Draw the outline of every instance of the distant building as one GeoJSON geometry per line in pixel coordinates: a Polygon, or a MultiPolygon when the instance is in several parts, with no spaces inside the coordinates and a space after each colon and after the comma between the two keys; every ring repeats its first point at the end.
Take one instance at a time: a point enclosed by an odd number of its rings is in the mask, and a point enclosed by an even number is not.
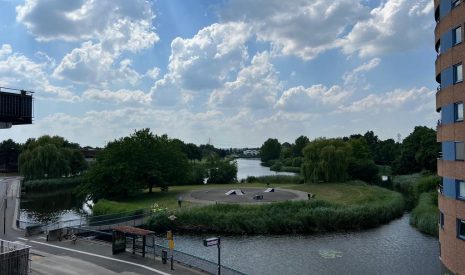
{"type": "Polygon", "coordinates": [[[260,151],[255,149],[248,149],[243,151],[243,155],[246,156],[254,157],[259,155],[260,151]]]}
{"type": "Polygon", "coordinates": [[[437,52],[437,59],[435,63],[436,80],[439,84],[436,95],[436,109],[441,115],[441,119],[438,123],[437,130],[437,140],[442,144],[442,154],[438,159],[438,175],[442,177],[442,184],[439,188],[438,200],[439,210],[439,245],[442,274],[465,274],[465,148],[464,144],[465,140],[464,108],[465,96],[465,84],[463,80],[463,63],[465,63],[465,43],[462,43],[464,38],[465,4],[462,0],[434,0],[435,16],[437,24],[435,30],[435,48],[437,52]]]}

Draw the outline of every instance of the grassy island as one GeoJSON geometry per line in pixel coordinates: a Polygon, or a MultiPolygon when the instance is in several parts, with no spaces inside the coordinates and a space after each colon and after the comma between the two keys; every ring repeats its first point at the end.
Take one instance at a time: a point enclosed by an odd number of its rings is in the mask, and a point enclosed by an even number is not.
{"type": "Polygon", "coordinates": [[[356,230],[378,226],[402,215],[404,211],[404,199],[399,193],[378,187],[368,185],[359,181],[344,183],[312,184],[273,184],[274,187],[298,190],[315,194],[316,198],[309,201],[291,201],[257,205],[222,204],[203,206],[191,203],[183,204],[181,209],[177,207],[177,198],[185,192],[192,190],[226,187],[232,188],[251,187],[266,187],[263,183],[218,185],[174,186],[167,192],[155,192],[151,194],[145,192],[121,201],[100,200],[94,207],[94,215],[106,214],[137,209],[150,206],[154,203],[168,210],[157,212],[146,226],[151,229],[158,231],[162,231],[174,226],[178,231],[193,232],[212,232],[232,234],[277,234],[300,233],[319,233],[335,231],[356,230]],[[173,225],[167,217],[174,214],[177,219],[173,225]]]}

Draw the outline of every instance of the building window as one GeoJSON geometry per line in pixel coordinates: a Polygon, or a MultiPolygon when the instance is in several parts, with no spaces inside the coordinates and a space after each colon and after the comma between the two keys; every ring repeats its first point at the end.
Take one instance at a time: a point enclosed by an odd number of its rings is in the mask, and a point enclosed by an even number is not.
{"type": "Polygon", "coordinates": [[[465,201],[465,181],[461,180],[457,180],[459,181],[456,181],[457,187],[457,198],[464,199],[465,201]]]}
{"type": "Polygon", "coordinates": [[[455,103],[454,106],[454,117],[456,122],[463,121],[463,118],[464,106],[462,102],[458,103],[455,103]]]}
{"type": "Polygon", "coordinates": [[[454,77],[454,83],[462,82],[463,80],[462,64],[456,64],[458,65],[454,65],[453,69],[454,77]]]}
{"type": "Polygon", "coordinates": [[[465,151],[464,142],[455,142],[455,160],[464,160],[465,151]]]}
{"type": "Polygon", "coordinates": [[[457,7],[460,3],[460,0],[452,0],[452,8],[453,8],[457,7]]]}
{"type": "Polygon", "coordinates": [[[444,214],[443,212],[439,212],[439,224],[441,229],[444,229],[444,214]]]}
{"type": "Polygon", "coordinates": [[[457,237],[461,239],[465,240],[465,221],[463,220],[457,219],[457,237]]]}
{"type": "Polygon", "coordinates": [[[460,26],[458,27],[453,30],[453,45],[456,45],[461,43],[462,41],[462,35],[461,28],[460,26]]]}

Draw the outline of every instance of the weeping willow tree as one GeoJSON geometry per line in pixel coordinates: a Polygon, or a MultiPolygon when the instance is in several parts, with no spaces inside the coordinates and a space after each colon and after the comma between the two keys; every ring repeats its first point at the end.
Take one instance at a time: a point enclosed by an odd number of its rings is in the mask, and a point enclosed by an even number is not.
{"type": "Polygon", "coordinates": [[[328,139],[320,138],[322,139],[317,139],[309,143],[303,150],[304,158],[304,162],[302,165],[302,174],[307,182],[315,183],[320,182],[326,182],[345,181],[348,177],[348,168],[352,149],[349,144],[348,144],[341,139],[328,139]]]}
{"type": "Polygon", "coordinates": [[[20,174],[27,179],[34,179],[55,178],[74,175],[82,171],[86,168],[86,163],[82,154],[79,149],[79,145],[66,141],[64,138],[56,136],[43,136],[37,139],[30,139],[26,142],[25,147],[19,158],[19,166],[20,174]]]}

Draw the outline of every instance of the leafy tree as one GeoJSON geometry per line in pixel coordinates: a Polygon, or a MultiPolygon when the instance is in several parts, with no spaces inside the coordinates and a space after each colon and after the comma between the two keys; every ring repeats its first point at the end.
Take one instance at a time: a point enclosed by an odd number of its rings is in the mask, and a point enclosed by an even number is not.
{"type": "Polygon", "coordinates": [[[314,183],[323,181],[326,182],[343,181],[348,178],[347,168],[348,168],[351,151],[350,145],[341,139],[328,139],[320,138],[309,143],[303,150],[304,158],[304,162],[301,169],[302,174],[307,182],[312,182],[314,183]]]}
{"type": "Polygon", "coordinates": [[[85,162],[84,157],[80,151],[78,144],[69,142],[63,138],[58,136],[49,137],[48,134],[37,139],[30,139],[26,142],[25,147],[19,158],[20,173],[27,179],[32,179],[55,178],[73,175],[80,173],[87,167],[85,162]]]}
{"type": "Polygon", "coordinates": [[[207,182],[208,184],[217,183],[217,184],[224,183],[232,183],[237,182],[237,161],[230,161],[222,159],[218,157],[212,157],[207,161],[208,171],[207,173],[208,177],[207,182]]]}
{"type": "Polygon", "coordinates": [[[87,182],[83,188],[83,192],[88,193],[94,198],[126,197],[141,189],[148,188],[151,193],[154,186],[163,187],[172,184],[178,184],[186,180],[189,167],[188,160],[181,148],[178,140],[170,139],[165,135],[159,136],[151,134],[150,129],[142,129],[127,137],[121,138],[109,143],[106,147],[97,157],[97,161],[91,168],[87,174],[87,182]]]}
{"type": "Polygon", "coordinates": [[[310,141],[308,138],[308,137],[302,135],[295,140],[295,144],[293,148],[293,151],[294,157],[302,157],[303,155],[303,150],[305,147],[310,141]]]}
{"type": "Polygon", "coordinates": [[[349,142],[352,152],[349,163],[348,169],[348,173],[351,178],[358,179],[362,180],[366,182],[375,183],[378,179],[378,168],[373,160],[371,152],[364,137],[356,139],[351,139],[349,142]]]}
{"type": "Polygon", "coordinates": [[[281,152],[281,145],[277,139],[274,139],[270,138],[261,146],[260,151],[261,161],[264,162],[271,160],[279,159],[281,152]]]}
{"type": "Polygon", "coordinates": [[[418,172],[424,169],[432,171],[436,171],[437,168],[436,163],[436,159],[440,150],[440,145],[436,140],[436,131],[425,126],[416,126],[411,134],[405,138],[401,146],[401,150],[400,154],[393,163],[393,172],[400,174],[405,174],[418,172]]]}
{"type": "Polygon", "coordinates": [[[21,151],[21,146],[17,143],[10,139],[8,139],[0,143],[0,169],[5,172],[14,172],[18,171],[18,158],[21,151]]]}

